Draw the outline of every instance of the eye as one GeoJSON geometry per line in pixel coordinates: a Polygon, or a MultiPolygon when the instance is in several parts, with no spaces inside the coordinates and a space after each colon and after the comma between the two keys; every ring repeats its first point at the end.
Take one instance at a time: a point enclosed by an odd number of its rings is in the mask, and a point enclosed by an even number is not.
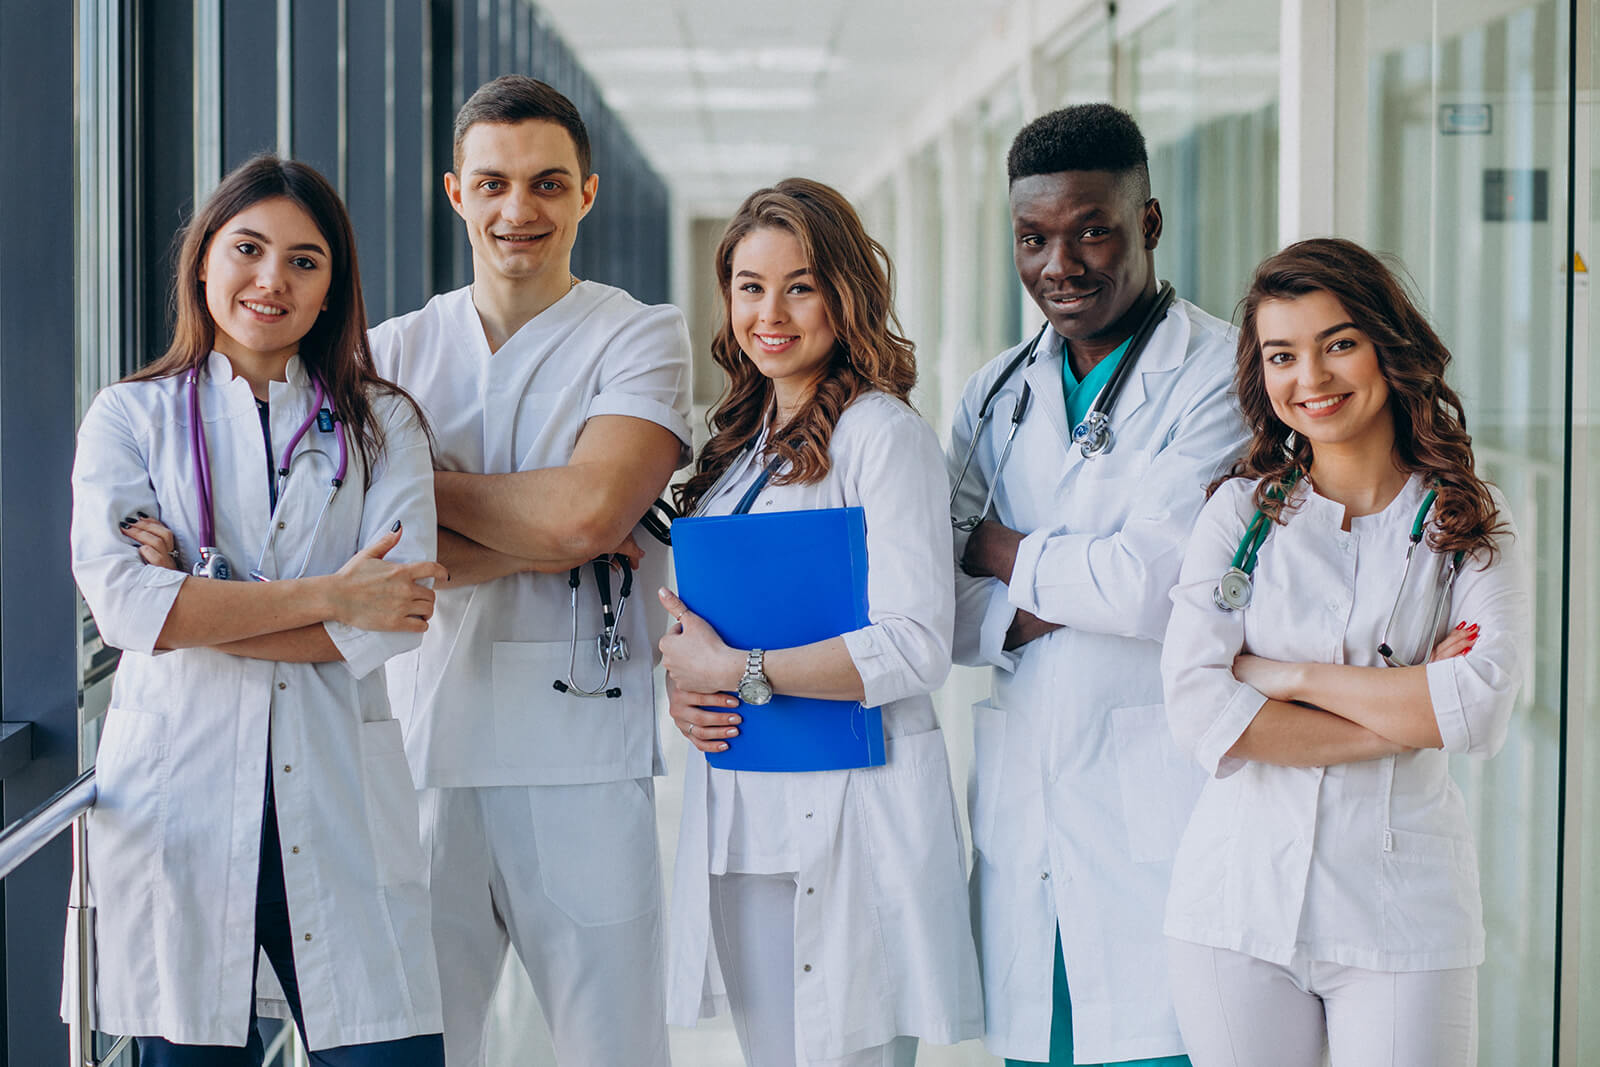
{"type": "Polygon", "coordinates": [[[752,281],[748,281],[739,285],[736,289],[740,292],[753,295],[759,295],[762,291],[761,286],[757,283],[752,281]]]}
{"type": "Polygon", "coordinates": [[[1085,230],[1081,235],[1081,239],[1088,240],[1095,240],[1107,236],[1110,232],[1109,228],[1101,227],[1092,227],[1085,230]]]}
{"type": "Polygon", "coordinates": [[[1043,236],[1033,234],[1026,234],[1018,237],[1017,242],[1023,246],[1032,247],[1041,247],[1045,244],[1043,236]]]}
{"type": "Polygon", "coordinates": [[[258,245],[254,242],[246,240],[237,241],[234,247],[236,251],[245,256],[253,256],[258,254],[260,250],[258,245]]]}
{"type": "Polygon", "coordinates": [[[1281,366],[1294,362],[1294,357],[1293,353],[1286,350],[1278,350],[1265,355],[1265,362],[1274,366],[1281,366]]]}
{"type": "Polygon", "coordinates": [[[537,184],[540,191],[550,193],[559,192],[564,188],[560,181],[552,179],[544,179],[537,184]]]}
{"type": "Polygon", "coordinates": [[[811,284],[804,282],[794,282],[788,289],[788,293],[799,295],[808,294],[814,292],[814,288],[811,284]]]}
{"type": "Polygon", "coordinates": [[[311,271],[318,269],[319,265],[318,261],[309,256],[301,255],[292,258],[290,262],[300,270],[311,271]]]}
{"type": "Polygon", "coordinates": [[[486,179],[479,184],[480,191],[491,193],[501,191],[504,187],[505,183],[498,179],[486,179]]]}
{"type": "Polygon", "coordinates": [[[1328,347],[1328,352],[1334,352],[1345,351],[1356,347],[1356,341],[1348,337],[1340,337],[1333,340],[1328,347]]]}

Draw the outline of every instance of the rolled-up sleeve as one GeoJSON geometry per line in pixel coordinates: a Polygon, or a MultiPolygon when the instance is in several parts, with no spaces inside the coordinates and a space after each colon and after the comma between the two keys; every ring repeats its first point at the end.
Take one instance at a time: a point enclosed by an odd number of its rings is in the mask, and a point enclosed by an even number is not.
{"type": "Polygon", "coordinates": [[[1497,539],[1501,554],[1486,567],[1483,555],[1466,561],[1453,592],[1451,621],[1479,625],[1479,637],[1469,653],[1427,664],[1428,689],[1445,751],[1488,758],[1502,747],[1530,657],[1531,635],[1531,600],[1527,559],[1501,497],[1495,498],[1507,527],[1497,539]]]}
{"type": "Polygon", "coordinates": [[[1215,374],[1180,418],[1170,439],[1155,453],[1148,468],[1128,490],[1135,502],[1121,528],[1108,535],[1089,534],[1060,527],[1042,528],[1027,535],[1019,544],[1009,586],[1010,605],[1045,620],[1081,630],[1160,641],[1168,625],[1168,594],[1177,580],[1189,533],[1204,500],[1203,487],[1237,458],[1245,439],[1237,408],[1228,394],[1228,379],[1215,374]]]}
{"type": "Polygon", "coordinates": [[[660,424],[680,439],[679,467],[692,459],[692,432],[689,424],[691,367],[691,348],[684,317],[674,306],[652,306],[630,320],[608,341],[602,367],[603,380],[599,391],[591,400],[585,417],[624,415],[660,424]]]}
{"type": "Polygon", "coordinates": [[[122,650],[150,655],[186,577],[182,571],[144,565],[137,546],[121,534],[119,522],[135,513],[161,514],[150,475],[148,456],[115,387],[96,396],[80,427],[72,477],[73,501],[70,538],[73,575],[106,643],[122,650]]]}
{"type": "MultiPolygon", "coordinates": [[[[362,503],[360,545],[368,545],[399,520],[403,531],[399,542],[384,559],[391,562],[404,563],[437,559],[437,524],[433,485],[433,468],[429,442],[409,402],[393,395],[380,398],[374,405],[374,412],[384,412],[386,442],[384,454],[375,468],[362,503]]],[[[390,658],[420,646],[423,633],[367,631],[334,620],[322,624],[350,672],[357,678],[365,677],[390,658]]]]}
{"type": "Polygon", "coordinates": [[[842,635],[863,684],[865,705],[871,707],[931,691],[942,685],[950,670],[954,599],[953,566],[946,483],[937,440],[931,429],[912,413],[877,400],[864,410],[850,409],[836,430],[833,447],[837,462],[852,463],[851,491],[865,511],[867,529],[869,626],[842,635]]]}
{"type": "Polygon", "coordinates": [[[1244,613],[1239,611],[1225,612],[1217,607],[1212,596],[1219,576],[1226,570],[1246,526],[1239,515],[1237,501],[1241,492],[1248,493],[1247,482],[1240,480],[1224,484],[1200,511],[1176,585],[1171,591],[1171,616],[1165,632],[1161,662],[1166,712],[1175,741],[1212,777],[1228,777],[1246,762],[1226,755],[1268,699],[1262,693],[1234,677],[1232,666],[1244,643],[1244,613]]]}

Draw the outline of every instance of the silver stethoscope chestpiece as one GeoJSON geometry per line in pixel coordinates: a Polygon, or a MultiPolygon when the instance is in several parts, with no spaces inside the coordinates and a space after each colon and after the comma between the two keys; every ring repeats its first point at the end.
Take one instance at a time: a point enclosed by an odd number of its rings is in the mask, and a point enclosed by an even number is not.
{"type": "Polygon", "coordinates": [[[1091,411],[1084,420],[1076,425],[1072,432],[1073,441],[1078,444],[1082,455],[1086,458],[1096,457],[1108,451],[1112,443],[1112,436],[1109,416],[1099,411],[1091,411]]]}
{"type": "Polygon", "coordinates": [[[1253,587],[1250,575],[1240,567],[1230,567],[1220,578],[1213,592],[1213,600],[1217,607],[1224,612],[1231,612],[1245,609],[1252,599],[1253,587]]]}
{"type": "Polygon", "coordinates": [[[203,577],[221,580],[231,580],[232,571],[230,562],[217,548],[202,546],[199,550],[199,557],[193,566],[192,574],[197,577],[203,577]]]}

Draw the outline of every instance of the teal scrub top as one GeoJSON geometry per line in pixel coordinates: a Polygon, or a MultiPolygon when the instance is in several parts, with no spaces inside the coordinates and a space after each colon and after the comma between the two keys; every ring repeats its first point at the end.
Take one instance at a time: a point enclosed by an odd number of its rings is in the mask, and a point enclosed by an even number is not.
{"type": "Polygon", "coordinates": [[[1074,427],[1083,420],[1101,391],[1125,355],[1131,341],[1130,337],[1092,368],[1081,382],[1076,379],[1072,370],[1070,358],[1063,341],[1062,379],[1069,426],[1074,427]]]}

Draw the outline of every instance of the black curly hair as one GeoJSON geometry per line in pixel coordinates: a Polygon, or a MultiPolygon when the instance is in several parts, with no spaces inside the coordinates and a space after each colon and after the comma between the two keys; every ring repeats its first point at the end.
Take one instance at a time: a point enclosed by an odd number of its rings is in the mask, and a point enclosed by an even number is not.
{"type": "Polygon", "coordinates": [[[1129,114],[1107,103],[1090,103],[1054,110],[1030,122],[1016,136],[1006,157],[1009,183],[1028,177],[1070,171],[1103,171],[1134,176],[1140,201],[1150,198],[1148,159],[1143,133],[1129,114]]]}

